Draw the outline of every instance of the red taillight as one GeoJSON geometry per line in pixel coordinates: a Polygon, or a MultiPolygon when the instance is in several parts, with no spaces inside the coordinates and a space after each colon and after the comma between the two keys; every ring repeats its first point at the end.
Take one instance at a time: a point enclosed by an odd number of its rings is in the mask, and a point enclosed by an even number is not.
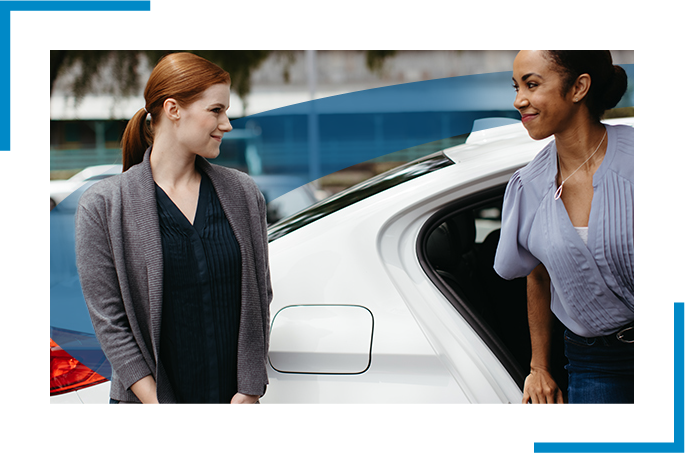
{"type": "Polygon", "coordinates": [[[56,395],[81,389],[95,385],[108,380],[92,370],[74,358],[65,351],[50,338],[50,395],[56,395]]]}

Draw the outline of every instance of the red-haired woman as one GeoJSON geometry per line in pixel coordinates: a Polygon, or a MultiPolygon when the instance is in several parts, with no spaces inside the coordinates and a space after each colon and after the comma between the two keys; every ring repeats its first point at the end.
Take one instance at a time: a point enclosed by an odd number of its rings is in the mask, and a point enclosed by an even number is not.
{"type": "Polygon", "coordinates": [[[77,263],[82,287],[98,340],[112,366],[110,401],[126,403],[255,403],[266,390],[271,287],[268,264],[265,201],[252,179],[238,171],[213,165],[206,161],[217,156],[223,134],[232,130],[226,113],[230,99],[230,75],[214,64],[190,53],[173,53],[161,59],[152,72],[144,93],[145,105],[129,122],[122,140],[124,173],[96,184],[81,197],[76,218],[77,263]]]}

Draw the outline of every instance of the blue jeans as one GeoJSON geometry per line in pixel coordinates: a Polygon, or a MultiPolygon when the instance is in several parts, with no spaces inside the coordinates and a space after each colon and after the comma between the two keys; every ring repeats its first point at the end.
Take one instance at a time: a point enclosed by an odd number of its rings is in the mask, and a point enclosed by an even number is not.
{"type": "Polygon", "coordinates": [[[569,362],[566,366],[569,375],[568,390],[568,403],[573,404],[632,404],[634,400],[634,345],[630,343],[624,343],[618,340],[612,335],[604,337],[584,338],[566,329],[565,336],[565,352],[569,362]]]}

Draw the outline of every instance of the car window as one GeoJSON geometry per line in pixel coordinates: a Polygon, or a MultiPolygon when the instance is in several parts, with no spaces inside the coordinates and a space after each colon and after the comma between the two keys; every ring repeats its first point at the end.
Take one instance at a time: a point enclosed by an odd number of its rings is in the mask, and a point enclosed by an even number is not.
{"type": "Polygon", "coordinates": [[[317,220],[383,191],[423,175],[454,164],[448,157],[439,152],[398,167],[362,182],[354,186],[328,198],[301,212],[271,226],[268,232],[270,242],[317,220]]]}
{"type": "MultiPolygon", "coordinates": [[[[527,318],[526,278],[503,280],[492,268],[499,238],[504,187],[499,187],[460,203],[447,207],[432,217],[424,227],[420,235],[418,250],[419,260],[427,274],[454,307],[469,323],[498,358],[521,388],[528,372],[530,360],[530,339],[527,318]]],[[[559,351],[561,337],[555,334],[555,360],[561,359],[554,373],[559,376],[559,382],[564,383],[563,350],[559,351]]]]}
{"type": "Polygon", "coordinates": [[[273,200],[269,200],[267,194],[263,193],[267,202],[267,223],[271,225],[284,218],[299,212],[309,207],[318,201],[313,192],[307,185],[289,191],[273,200]]]}

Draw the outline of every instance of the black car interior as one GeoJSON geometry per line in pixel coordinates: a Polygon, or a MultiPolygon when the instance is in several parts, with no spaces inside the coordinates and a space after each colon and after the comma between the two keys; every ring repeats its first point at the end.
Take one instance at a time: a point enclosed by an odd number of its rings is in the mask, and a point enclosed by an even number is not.
{"type": "MultiPolygon", "coordinates": [[[[466,319],[500,360],[521,388],[528,373],[531,355],[526,302],[526,277],[505,281],[492,269],[500,233],[503,187],[483,198],[475,199],[471,203],[449,206],[431,218],[422,231],[419,243],[419,259],[428,275],[462,316],[466,319]]],[[[556,323],[553,334],[552,356],[553,376],[564,393],[567,386],[567,376],[564,366],[566,362],[563,349],[563,325],[556,323]]]]}

